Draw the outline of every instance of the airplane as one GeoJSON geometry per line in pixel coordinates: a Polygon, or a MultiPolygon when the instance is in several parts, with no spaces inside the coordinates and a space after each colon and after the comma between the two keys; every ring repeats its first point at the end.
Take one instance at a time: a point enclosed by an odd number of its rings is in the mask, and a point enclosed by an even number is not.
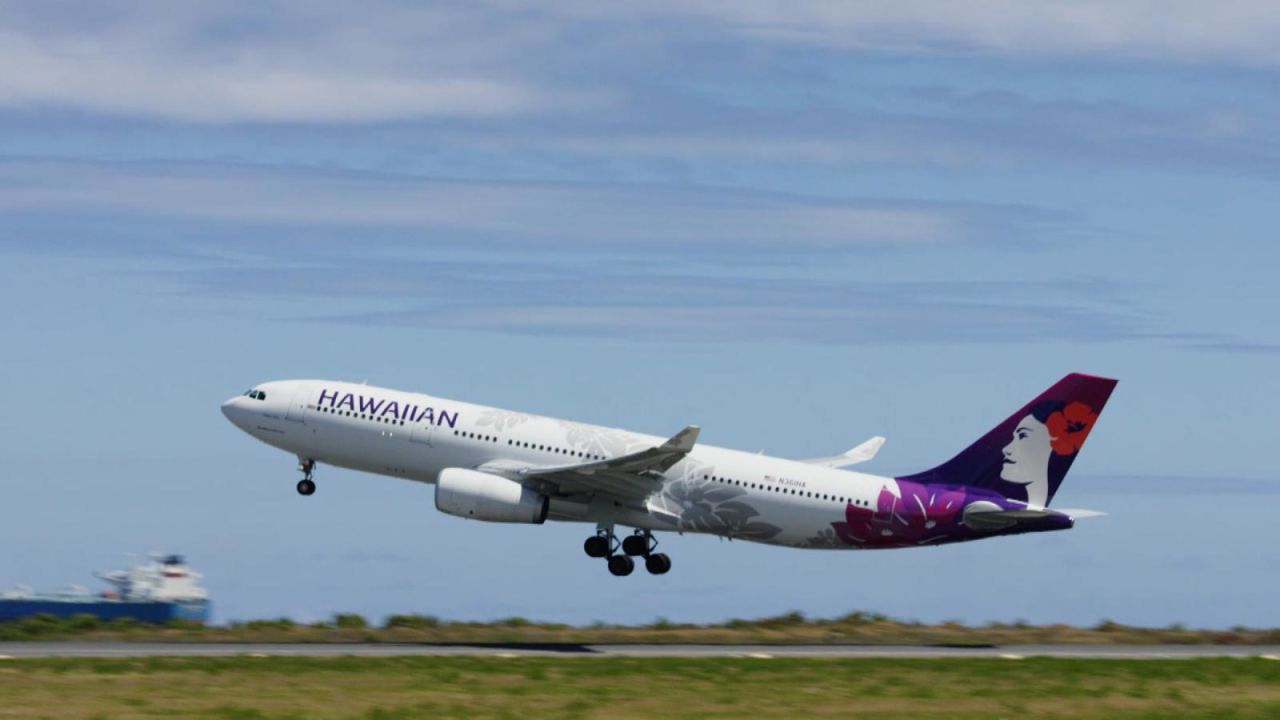
{"type": "Polygon", "coordinates": [[[235,426],[264,443],[296,455],[302,476],[295,489],[304,497],[315,493],[314,471],[322,464],[433,484],[437,510],[460,518],[494,522],[540,524],[548,520],[594,523],[597,530],[583,542],[586,555],[603,559],[613,576],[630,575],[641,557],[649,574],[662,575],[672,568],[670,556],[657,551],[655,532],[704,533],[725,538],[801,548],[878,549],[929,546],[1017,534],[1070,529],[1076,519],[1102,513],[1048,509],[1050,503],[1117,383],[1114,379],[1070,373],[948,461],[929,470],[899,477],[884,477],[844,469],[873,459],[885,439],[877,436],[839,455],[805,460],[792,460],[698,444],[699,427],[693,424],[666,438],[355,383],[321,380],[288,380],[263,383],[221,404],[222,412],[235,426]],[[634,529],[619,540],[617,526],[634,529]]]}

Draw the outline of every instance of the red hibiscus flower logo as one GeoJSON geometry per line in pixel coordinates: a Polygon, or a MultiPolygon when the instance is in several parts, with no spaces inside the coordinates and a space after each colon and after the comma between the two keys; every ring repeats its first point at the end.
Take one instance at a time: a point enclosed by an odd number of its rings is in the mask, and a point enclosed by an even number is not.
{"type": "Polygon", "coordinates": [[[1053,413],[1046,419],[1046,427],[1052,439],[1052,448],[1057,455],[1072,455],[1079,451],[1098,417],[1086,403],[1075,401],[1068,404],[1061,410],[1053,413]]]}

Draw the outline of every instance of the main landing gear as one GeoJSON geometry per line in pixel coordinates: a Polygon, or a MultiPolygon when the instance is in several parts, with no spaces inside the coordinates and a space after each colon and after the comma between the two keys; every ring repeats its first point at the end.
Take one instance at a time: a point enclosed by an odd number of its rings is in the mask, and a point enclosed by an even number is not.
{"type": "Polygon", "coordinates": [[[299,464],[299,470],[304,473],[303,479],[298,482],[296,487],[299,494],[305,496],[310,496],[316,491],[316,484],[311,477],[315,466],[314,460],[308,459],[302,459],[299,464]]]}
{"type": "Polygon", "coordinates": [[[601,526],[595,535],[586,539],[584,549],[587,555],[594,558],[607,558],[607,563],[610,573],[616,576],[625,576],[631,574],[635,567],[634,557],[644,557],[647,571],[655,575],[666,574],[671,568],[671,560],[666,554],[653,552],[659,544],[650,531],[638,529],[631,535],[619,542],[611,527],[601,526]],[[618,554],[618,549],[622,549],[622,554],[618,554]]]}

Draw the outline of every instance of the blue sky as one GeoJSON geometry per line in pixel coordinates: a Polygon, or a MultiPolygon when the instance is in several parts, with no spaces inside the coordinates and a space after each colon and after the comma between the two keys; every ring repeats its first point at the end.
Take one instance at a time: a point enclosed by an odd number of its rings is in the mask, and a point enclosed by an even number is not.
{"type": "Polygon", "coordinates": [[[519,616],[573,622],[713,621],[791,611],[828,616],[861,609],[926,620],[1274,625],[1280,553],[1269,532],[1280,487],[1273,465],[1280,348],[1274,219],[1280,169],[1280,15],[1264,3],[974,3],[835,4],[792,2],[652,2],[639,9],[595,3],[363,3],[360,9],[321,3],[4,3],[0,50],[0,292],[6,412],[0,414],[0,542],[0,583],[67,584],[150,548],[184,552],[207,574],[220,620],[283,615],[314,620],[335,611],[420,612],[462,619],[519,616]],[[901,474],[937,464],[1069,370],[1111,375],[1122,382],[1056,503],[1110,512],[1068,532],[914,551],[811,553],[690,536],[663,539],[676,564],[669,576],[614,579],[580,552],[585,526],[501,527],[438,515],[428,487],[324,467],[316,497],[296,497],[292,459],[243,437],[218,414],[218,403],[261,380],[299,376],[357,380],[662,434],[698,422],[706,442],[797,457],[831,454],[877,433],[890,438],[869,471],[901,474]]]}

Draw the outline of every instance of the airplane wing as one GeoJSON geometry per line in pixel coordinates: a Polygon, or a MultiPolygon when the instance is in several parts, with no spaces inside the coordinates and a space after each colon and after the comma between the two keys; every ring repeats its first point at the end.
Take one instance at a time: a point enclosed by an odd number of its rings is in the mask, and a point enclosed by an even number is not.
{"type": "Polygon", "coordinates": [[[865,462],[873,458],[885,441],[885,437],[877,436],[871,438],[859,445],[839,455],[804,460],[800,462],[825,467],[842,467],[865,462]]]}
{"type": "Polygon", "coordinates": [[[482,464],[477,470],[503,476],[548,494],[560,496],[603,494],[624,502],[639,503],[661,487],[661,474],[681,460],[694,448],[700,429],[697,425],[690,425],[662,444],[630,454],[598,461],[558,466],[532,466],[525,463],[502,460],[482,464]]]}

